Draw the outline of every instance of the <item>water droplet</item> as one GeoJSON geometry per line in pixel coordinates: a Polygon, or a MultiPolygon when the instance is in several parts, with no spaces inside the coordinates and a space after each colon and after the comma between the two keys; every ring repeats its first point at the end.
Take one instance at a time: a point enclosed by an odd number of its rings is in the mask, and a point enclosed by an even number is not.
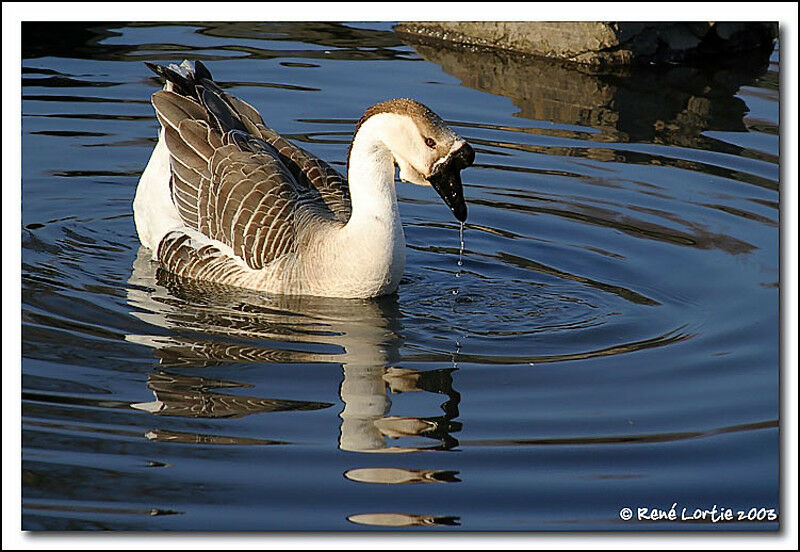
{"type": "Polygon", "coordinates": [[[463,254],[465,245],[464,236],[464,223],[460,221],[460,244],[458,264],[460,268],[463,264],[463,254]]]}
{"type": "MultiPolygon", "coordinates": [[[[460,222],[459,234],[460,242],[459,252],[457,264],[458,268],[455,278],[458,279],[462,276],[463,259],[463,255],[465,247],[464,232],[464,223],[460,222]]],[[[456,350],[453,354],[453,368],[457,368],[457,363],[456,359],[460,352],[462,345],[462,340],[466,339],[467,335],[456,337],[456,350]]],[[[457,285],[451,292],[453,297],[452,308],[454,315],[456,311],[456,305],[460,302],[458,296],[461,288],[457,285]]],[[[455,326],[453,329],[456,330],[455,326]]]]}

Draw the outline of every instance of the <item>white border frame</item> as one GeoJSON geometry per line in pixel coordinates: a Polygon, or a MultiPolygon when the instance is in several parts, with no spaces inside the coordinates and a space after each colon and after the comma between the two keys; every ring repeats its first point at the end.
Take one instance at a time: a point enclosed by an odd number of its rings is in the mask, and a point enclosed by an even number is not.
{"type": "Polygon", "coordinates": [[[2,388],[3,460],[3,549],[110,549],[157,548],[204,550],[208,549],[319,548],[341,549],[406,548],[429,546],[448,549],[457,548],[559,549],[572,548],[615,549],[671,549],[677,546],[710,549],[798,549],[797,458],[798,285],[797,72],[798,7],[795,2],[737,3],[534,3],[503,3],[480,4],[458,3],[224,3],[10,3],[2,3],[3,78],[3,169],[2,214],[3,384],[2,388]],[[781,138],[781,312],[782,319],[781,414],[781,533],[731,533],[457,533],[440,534],[356,533],[65,533],[37,534],[21,532],[20,392],[21,388],[21,246],[20,241],[21,207],[21,20],[78,21],[87,20],[138,21],[229,20],[234,13],[237,20],[310,20],[303,15],[313,14],[316,21],[479,20],[624,20],[635,21],[679,20],[780,21],[781,138]]]}

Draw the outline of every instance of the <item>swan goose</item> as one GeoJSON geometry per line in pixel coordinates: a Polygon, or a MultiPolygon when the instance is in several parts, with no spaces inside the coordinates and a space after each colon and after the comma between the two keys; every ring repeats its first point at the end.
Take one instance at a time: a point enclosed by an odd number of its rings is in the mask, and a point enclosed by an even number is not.
{"type": "Polygon", "coordinates": [[[405,240],[398,209],[394,182],[395,164],[399,167],[401,180],[434,187],[461,223],[468,216],[459,172],[474,162],[474,150],[427,107],[411,99],[391,99],[368,108],[356,126],[347,161],[347,179],[322,160],[296,146],[265,125],[255,108],[220,89],[201,61],[166,67],[148,63],[148,67],[166,80],[164,88],[151,97],[161,127],[158,142],[139,181],[133,205],[135,224],[141,242],[166,270],[181,276],[279,294],[366,298],[394,293],[405,267],[405,240]]]}

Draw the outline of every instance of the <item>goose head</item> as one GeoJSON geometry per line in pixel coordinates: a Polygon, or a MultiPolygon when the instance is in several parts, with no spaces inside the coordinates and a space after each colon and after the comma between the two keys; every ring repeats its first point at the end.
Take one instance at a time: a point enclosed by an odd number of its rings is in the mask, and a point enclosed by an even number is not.
{"type": "Polygon", "coordinates": [[[419,185],[432,186],[442,198],[459,221],[464,222],[467,217],[467,208],[463,195],[463,189],[460,172],[474,162],[474,149],[435,113],[421,103],[408,99],[393,99],[374,105],[367,110],[356,127],[356,136],[362,126],[370,126],[390,151],[397,166],[401,180],[419,185]]]}

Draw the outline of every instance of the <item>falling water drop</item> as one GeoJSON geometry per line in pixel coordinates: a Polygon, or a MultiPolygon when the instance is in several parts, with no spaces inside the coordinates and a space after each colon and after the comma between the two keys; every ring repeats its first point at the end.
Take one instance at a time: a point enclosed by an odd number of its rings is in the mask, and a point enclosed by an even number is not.
{"type": "MultiPolygon", "coordinates": [[[[456,278],[460,278],[462,273],[463,261],[463,255],[465,242],[464,241],[464,223],[460,222],[459,234],[460,240],[460,244],[458,260],[458,270],[455,276],[456,278]]],[[[452,295],[458,295],[459,291],[458,284],[452,291],[452,295]]]]}
{"type": "Polygon", "coordinates": [[[460,221],[460,245],[458,263],[459,271],[458,269],[457,277],[460,277],[461,273],[461,268],[463,265],[463,254],[465,245],[464,238],[464,223],[460,221]]]}
{"type": "MultiPolygon", "coordinates": [[[[460,222],[459,234],[460,242],[458,261],[458,269],[455,278],[461,278],[463,267],[463,255],[465,247],[464,232],[464,223],[460,222]]],[[[457,336],[455,341],[456,349],[452,356],[453,368],[457,370],[457,359],[460,353],[462,346],[462,341],[467,338],[467,334],[462,336],[457,336]]],[[[454,315],[456,311],[457,298],[455,297],[460,293],[459,284],[457,283],[455,288],[451,291],[454,297],[451,307],[454,315]]]]}

